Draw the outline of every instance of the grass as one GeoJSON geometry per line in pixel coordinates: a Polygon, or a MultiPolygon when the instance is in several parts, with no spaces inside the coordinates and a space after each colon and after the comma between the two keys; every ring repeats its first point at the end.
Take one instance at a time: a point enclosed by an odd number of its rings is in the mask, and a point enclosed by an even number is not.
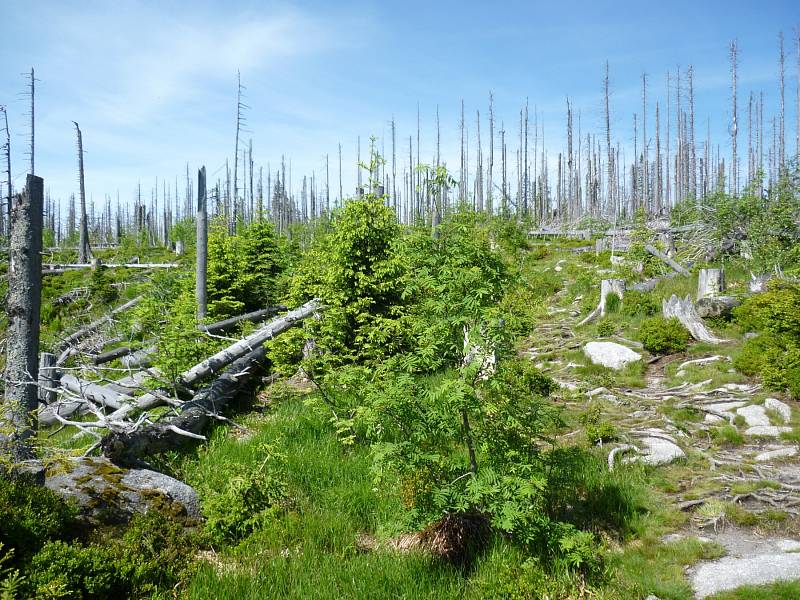
{"type": "Polygon", "coordinates": [[[800,596],[800,580],[795,581],[784,581],[762,586],[744,586],[735,590],[718,593],[708,598],[710,600],[797,600],[800,596]]]}
{"type": "Polygon", "coordinates": [[[739,446],[745,443],[744,435],[733,425],[726,425],[712,430],[712,437],[716,443],[722,446],[739,446]]]}
{"type": "Polygon", "coordinates": [[[220,549],[220,564],[202,563],[189,588],[188,598],[457,598],[462,596],[465,583],[460,574],[421,555],[362,551],[356,541],[363,535],[385,538],[402,530],[405,511],[396,497],[380,495],[374,486],[370,468],[371,460],[364,449],[342,447],[323,416],[317,415],[297,398],[283,402],[268,419],[260,418],[247,424],[254,432],[244,440],[217,436],[199,459],[183,466],[187,480],[203,482],[200,486],[217,485],[225,479],[225,467],[233,463],[253,463],[259,460],[265,444],[276,444],[290,466],[286,471],[291,497],[291,507],[258,529],[238,545],[220,549]]]}
{"type": "Polygon", "coordinates": [[[658,537],[646,536],[615,556],[612,563],[617,571],[619,579],[615,587],[619,592],[619,598],[643,598],[651,594],[655,595],[661,600],[690,600],[694,597],[691,587],[684,574],[686,567],[700,560],[710,560],[724,555],[724,549],[716,543],[701,542],[695,538],[688,538],[664,545],[658,537]]]}

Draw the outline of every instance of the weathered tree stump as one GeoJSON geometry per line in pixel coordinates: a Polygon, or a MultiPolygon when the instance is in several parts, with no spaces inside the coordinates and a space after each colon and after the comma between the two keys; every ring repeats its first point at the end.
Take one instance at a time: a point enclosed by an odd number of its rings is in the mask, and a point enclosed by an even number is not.
{"type": "Polygon", "coordinates": [[[724,343],[726,340],[716,337],[705,325],[696,311],[691,299],[688,295],[683,301],[673,294],[669,300],[664,300],[662,304],[663,317],[668,318],[675,317],[683,324],[695,340],[711,343],[724,343]]]}
{"type": "Polygon", "coordinates": [[[46,405],[52,404],[57,399],[57,389],[59,385],[59,379],[58,372],[56,368],[56,357],[53,353],[42,352],[40,356],[39,363],[38,384],[39,382],[38,398],[40,402],[46,405]]]}
{"type": "Polygon", "coordinates": [[[605,316],[607,299],[610,294],[616,294],[621,300],[624,296],[625,288],[625,281],[621,279],[605,279],[601,281],[600,296],[600,300],[598,306],[584,319],[577,326],[581,326],[599,317],[605,316]]]}
{"type": "Polygon", "coordinates": [[[725,288],[724,270],[720,268],[715,268],[711,269],[701,269],[699,273],[698,282],[697,299],[710,298],[714,298],[719,296],[724,292],[725,288]]]}

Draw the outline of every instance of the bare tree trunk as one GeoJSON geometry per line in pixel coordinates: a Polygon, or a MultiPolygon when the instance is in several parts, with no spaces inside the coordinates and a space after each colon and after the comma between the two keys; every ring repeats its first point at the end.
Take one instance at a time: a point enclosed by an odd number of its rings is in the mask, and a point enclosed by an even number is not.
{"type": "Polygon", "coordinates": [[[84,171],[82,137],[81,131],[77,122],[74,122],[77,135],[78,161],[79,171],[80,214],[79,251],[78,262],[82,263],[86,263],[93,258],[89,241],[86,207],[84,171]]]}
{"type": "Polygon", "coordinates": [[[785,165],[785,64],[784,35],[782,31],[779,34],[779,68],[780,90],[780,109],[779,148],[778,161],[779,171],[782,171],[785,165]]]}
{"type": "MultiPolygon", "coordinates": [[[[11,156],[10,133],[6,108],[4,106],[0,106],[0,111],[2,111],[4,120],[4,126],[6,141],[4,148],[6,161],[7,189],[7,193],[6,214],[10,228],[10,218],[12,202],[12,189],[11,166],[11,156]]],[[[4,227],[0,232],[0,234],[6,233],[4,227]]]]}
{"type": "Polygon", "coordinates": [[[730,45],[731,72],[732,76],[732,111],[731,134],[732,153],[731,172],[731,190],[733,194],[738,194],[739,187],[738,184],[738,160],[737,151],[738,131],[737,108],[737,63],[738,59],[737,54],[738,49],[736,39],[730,45]]]}
{"type": "Polygon", "coordinates": [[[493,174],[494,152],[494,121],[493,96],[490,91],[489,100],[489,148],[488,165],[487,182],[486,201],[487,205],[486,207],[487,211],[490,215],[493,214],[493,174]]]}
{"type": "Polygon", "coordinates": [[[699,273],[698,284],[697,299],[710,298],[718,297],[725,290],[724,269],[701,269],[699,273]]]}
{"type": "Polygon", "coordinates": [[[28,174],[25,191],[15,197],[12,205],[8,279],[9,287],[7,305],[8,320],[5,383],[5,402],[0,417],[12,432],[2,441],[13,462],[32,457],[32,451],[28,441],[36,429],[35,411],[38,405],[38,357],[40,324],[43,179],[28,174]]]}
{"type": "Polygon", "coordinates": [[[608,210],[613,217],[616,213],[616,207],[614,193],[614,164],[611,145],[610,122],[609,99],[609,64],[606,60],[604,83],[604,99],[607,160],[607,183],[608,189],[607,194],[608,210]]]}
{"type": "Polygon", "coordinates": [[[35,176],[35,81],[36,81],[33,67],[31,69],[29,77],[30,77],[30,174],[35,176]]]}
{"type": "Polygon", "coordinates": [[[196,287],[197,317],[200,322],[205,318],[207,311],[207,236],[208,232],[207,217],[206,176],[206,170],[204,166],[198,172],[198,187],[196,229],[196,287]]]}

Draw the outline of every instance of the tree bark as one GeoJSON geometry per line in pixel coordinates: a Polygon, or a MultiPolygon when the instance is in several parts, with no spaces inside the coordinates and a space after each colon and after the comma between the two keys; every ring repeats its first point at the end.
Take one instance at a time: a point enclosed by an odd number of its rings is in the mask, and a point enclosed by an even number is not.
{"type": "Polygon", "coordinates": [[[30,458],[32,451],[27,440],[34,434],[36,426],[35,411],[38,405],[38,354],[40,330],[42,229],[43,223],[43,179],[29,174],[25,190],[14,198],[11,213],[11,228],[9,257],[7,314],[8,318],[7,338],[5,403],[0,417],[12,430],[8,436],[3,435],[3,445],[14,461],[30,458]]]}

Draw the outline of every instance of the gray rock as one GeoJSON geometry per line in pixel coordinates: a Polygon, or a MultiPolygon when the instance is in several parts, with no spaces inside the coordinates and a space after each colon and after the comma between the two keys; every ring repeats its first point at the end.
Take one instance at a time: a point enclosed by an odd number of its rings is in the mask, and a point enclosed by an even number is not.
{"type": "Polygon", "coordinates": [[[641,445],[644,446],[642,455],[639,459],[646,464],[653,465],[659,465],[668,464],[680,458],[685,458],[686,454],[678,445],[663,438],[650,437],[641,439],[641,445]]]}
{"type": "Polygon", "coordinates": [[[800,553],[777,553],[745,557],[725,557],[699,565],[690,570],[690,578],[697,598],[705,598],[722,591],[735,589],[745,585],[761,585],[783,580],[792,580],[800,577],[800,553]]]}
{"type": "Polygon", "coordinates": [[[778,437],[782,433],[788,433],[792,431],[792,427],[766,426],[755,426],[747,428],[744,433],[749,436],[772,437],[778,437]]]}
{"type": "Polygon", "coordinates": [[[104,457],[69,459],[50,467],[46,475],[45,486],[66,499],[74,500],[80,508],[80,517],[92,524],[126,523],[135,514],[155,510],[191,524],[201,520],[199,500],[193,488],[178,480],[157,472],[145,469],[129,469],[116,466],[104,457]]]}
{"type": "Polygon", "coordinates": [[[642,356],[638,353],[623,345],[613,342],[589,342],[584,347],[584,353],[594,364],[598,364],[615,370],[619,370],[623,368],[628,364],[641,360],[642,356]]]}
{"type": "Polygon", "coordinates": [[[774,398],[767,398],[764,403],[764,407],[767,409],[772,410],[780,414],[784,422],[787,423],[791,421],[791,408],[786,403],[774,398]]]}
{"type": "Polygon", "coordinates": [[[749,427],[766,426],[770,425],[769,419],[763,406],[757,405],[749,405],[737,409],[736,413],[744,418],[746,423],[749,427]]]}
{"type": "Polygon", "coordinates": [[[685,458],[686,454],[676,443],[675,438],[660,429],[651,428],[640,432],[640,436],[636,442],[639,447],[640,451],[638,455],[623,458],[623,462],[628,463],[638,461],[651,465],[656,466],[670,463],[681,458],[685,458]]]}
{"type": "Polygon", "coordinates": [[[731,315],[732,309],[742,303],[738,299],[726,296],[721,296],[710,298],[702,298],[695,303],[695,307],[700,318],[708,318],[725,317],[731,315]]]}
{"type": "Polygon", "coordinates": [[[755,457],[755,462],[768,462],[768,461],[780,458],[789,458],[797,455],[798,451],[798,447],[788,447],[762,452],[755,457]]]}

